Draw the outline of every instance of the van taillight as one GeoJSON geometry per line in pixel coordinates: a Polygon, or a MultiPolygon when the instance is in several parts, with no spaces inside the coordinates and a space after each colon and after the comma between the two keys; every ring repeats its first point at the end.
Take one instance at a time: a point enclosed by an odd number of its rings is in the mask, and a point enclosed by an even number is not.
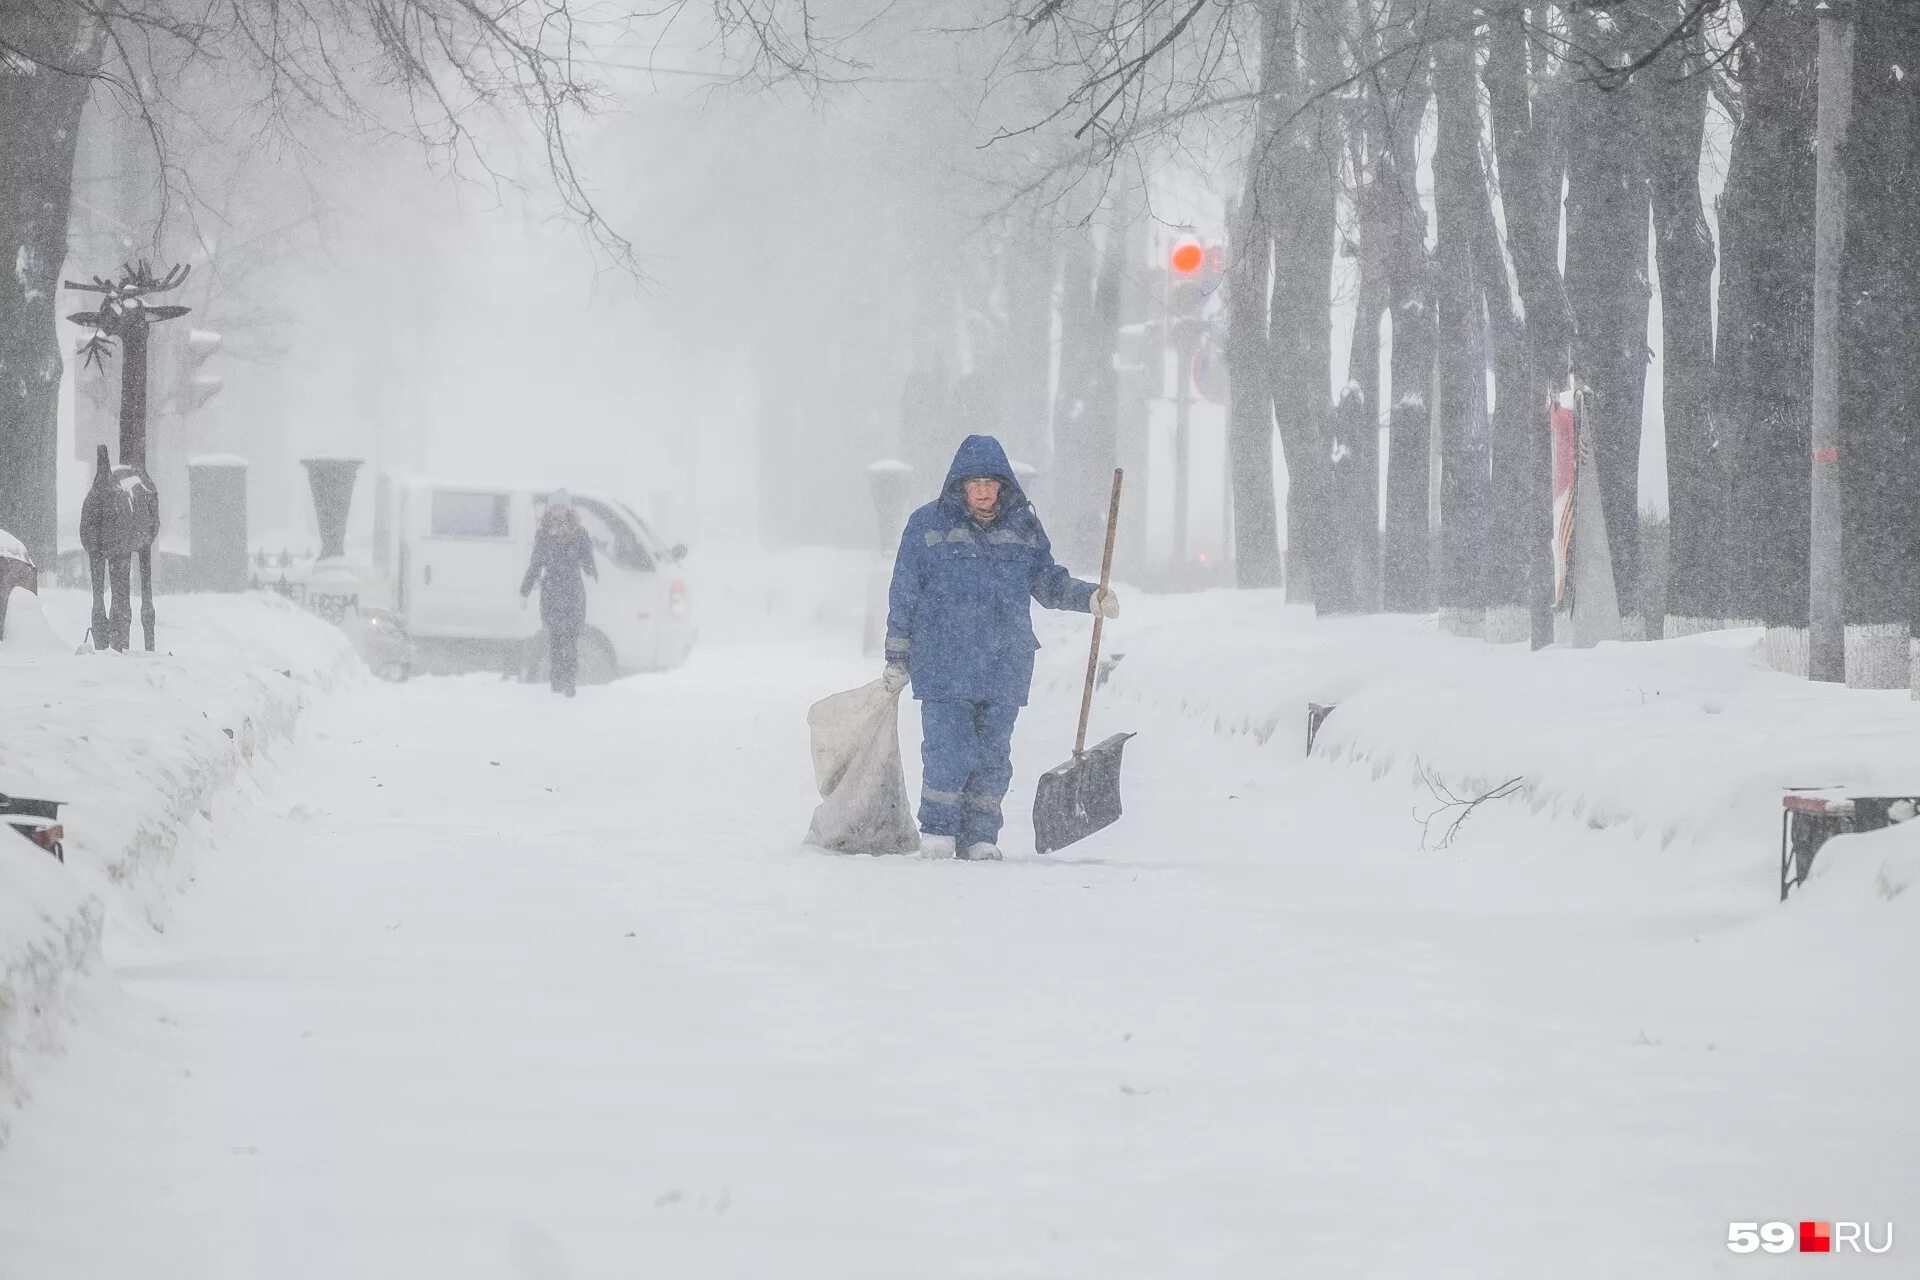
{"type": "Polygon", "coordinates": [[[683,616],[687,613],[689,605],[689,594],[684,580],[674,580],[670,588],[670,611],[677,616],[683,616]]]}

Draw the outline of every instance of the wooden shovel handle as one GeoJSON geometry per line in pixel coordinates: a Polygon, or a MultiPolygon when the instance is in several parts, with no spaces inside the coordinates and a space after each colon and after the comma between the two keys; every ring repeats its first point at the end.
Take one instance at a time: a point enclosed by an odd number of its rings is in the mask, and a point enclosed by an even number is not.
{"type": "MultiPolygon", "coordinates": [[[[1095,686],[1104,618],[1096,612],[1094,616],[1091,645],[1074,749],[1076,758],[1083,753],[1090,715],[1091,702],[1095,686]]],[[[1123,469],[1115,468],[1113,484],[1099,584],[1100,591],[1106,591],[1109,585],[1123,481],[1123,469]]]]}

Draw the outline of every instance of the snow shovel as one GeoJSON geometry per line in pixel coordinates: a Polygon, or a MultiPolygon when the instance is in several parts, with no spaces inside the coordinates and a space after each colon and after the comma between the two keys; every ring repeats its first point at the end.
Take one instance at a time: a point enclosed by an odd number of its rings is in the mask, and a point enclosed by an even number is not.
{"type": "MultiPolygon", "coordinates": [[[[1116,733],[1088,750],[1085,745],[1098,664],[1103,618],[1096,614],[1072,760],[1040,776],[1033,810],[1036,850],[1043,855],[1064,848],[1114,823],[1122,814],[1119,786],[1122,752],[1131,733],[1116,733]]],[[[1109,582],[1124,471],[1115,469],[1099,587],[1104,591],[1109,582]]]]}

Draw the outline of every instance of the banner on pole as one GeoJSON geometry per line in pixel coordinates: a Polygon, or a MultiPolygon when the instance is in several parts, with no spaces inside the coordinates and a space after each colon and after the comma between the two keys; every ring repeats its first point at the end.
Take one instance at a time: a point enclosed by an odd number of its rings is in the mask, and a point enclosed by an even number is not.
{"type": "Polygon", "coordinates": [[[1550,411],[1553,480],[1552,503],[1554,526],[1553,556],[1554,572],[1554,607],[1565,607],[1570,574],[1578,453],[1575,415],[1571,409],[1556,403],[1550,411]]]}

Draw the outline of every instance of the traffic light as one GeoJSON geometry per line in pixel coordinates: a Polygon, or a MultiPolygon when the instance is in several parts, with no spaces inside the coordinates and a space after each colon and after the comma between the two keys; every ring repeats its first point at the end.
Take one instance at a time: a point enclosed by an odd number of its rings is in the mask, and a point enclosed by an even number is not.
{"type": "Polygon", "coordinates": [[[1208,300],[1217,289],[1224,273],[1224,255],[1220,246],[1208,246],[1193,238],[1177,242],[1169,252],[1167,282],[1169,312],[1176,317],[1196,317],[1204,311],[1208,300]]]}
{"type": "Polygon", "coordinates": [[[222,390],[224,379],[219,375],[200,371],[203,364],[220,349],[222,338],[218,332],[191,328],[180,346],[173,393],[173,408],[182,415],[191,414],[222,390]]]}

